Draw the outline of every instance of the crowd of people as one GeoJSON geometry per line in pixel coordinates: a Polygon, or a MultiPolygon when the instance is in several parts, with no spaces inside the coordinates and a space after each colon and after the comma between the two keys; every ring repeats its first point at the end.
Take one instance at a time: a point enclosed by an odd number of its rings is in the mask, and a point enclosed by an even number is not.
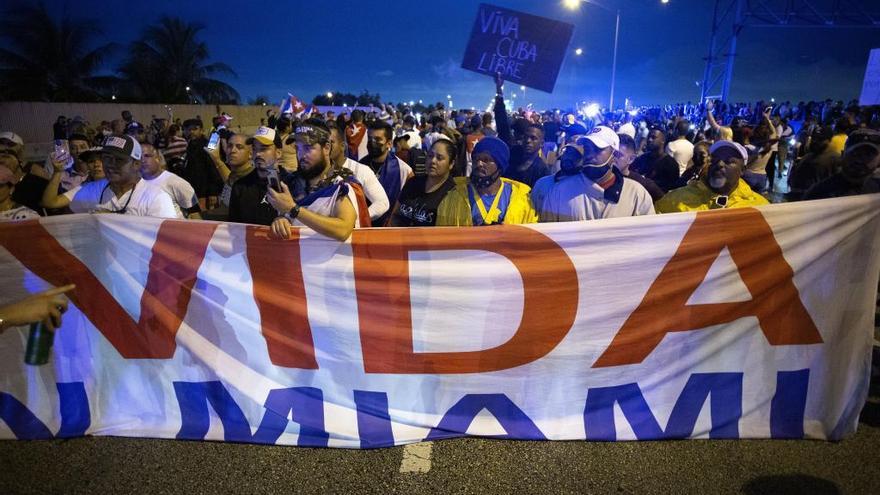
{"type": "Polygon", "coordinates": [[[269,115],[252,136],[233,132],[229,114],[216,115],[208,127],[199,118],[176,122],[158,118],[145,127],[126,110],[117,120],[92,126],[84,119],[58,119],[53,126],[56,148],[43,162],[23,162],[24,141],[11,129],[0,133],[0,219],[18,220],[65,213],[112,213],[170,218],[198,218],[267,225],[276,237],[288,237],[293,226],[304,226],[335,239],[346,240],[355,227],[474,226],[587,220],[648,214],[764,205],[771,201],[793,201],[880,192],[880,109],[837,102],[728,104],[717,102],[634,108],[612,112],[582,108],[580,112],[509,110],[505,104],[503,81],[497,77],[494,111],[450,110],[439,105],[420,115],[405,107],[386,106],[374,111],[269,115]]]}

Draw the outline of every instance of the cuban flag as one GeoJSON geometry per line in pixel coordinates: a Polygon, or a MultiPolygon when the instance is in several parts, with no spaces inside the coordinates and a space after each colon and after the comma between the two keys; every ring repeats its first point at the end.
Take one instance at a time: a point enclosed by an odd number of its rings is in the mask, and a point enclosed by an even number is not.
{"type": "Polygon", "coordinates": [[[305,104],[293,95],[288,92],[288,97],[282,100],[279,111],[280,115],[288,114],[300,115],[305,109],[305,104]]]}

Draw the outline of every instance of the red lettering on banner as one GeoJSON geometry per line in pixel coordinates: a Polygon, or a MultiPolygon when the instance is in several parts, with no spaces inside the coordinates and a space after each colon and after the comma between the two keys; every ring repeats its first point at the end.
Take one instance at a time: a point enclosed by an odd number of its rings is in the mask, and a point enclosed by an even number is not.
{"type": "Polygon", "coordinates": [[[253,295],[260,314],[262,329],[271,362],[278,366],[305,369],[318,369],[311,330],[308,318],[308,308],[301,265],[299,229],[292,229],[291,238],[286,241],[269,238],[269,231],[267,227],[248,226],[246,235],[248,264],[253,280],[253,295]]]}
{"type": "Polygon", "coordinates": [[[557,346],[573,325],[578,305],[578,280],[574,266],[564,250],[550,238],[537,231],[522,226],[499,226],[501,227],[379,230],[355,230],[353,234],[354,269],[365,371],[369,373],[435,373],[439,374],[488,372],[520,366],[541,358],[557,346]],[[499,346],[481,351],[416,353],[413,349],[409,273],[409,256],[412,251],[474,250],[489,251],[502,255],[514,264],[522,278],[524,296],[522,321],[512,339],[499,346]]]}
{"type": "Polygon", "coordinates": [[[147,280],[141,299],[140,318],[136,323],[117,302],[113,296],[82,262],[66,250],[38,221],[0,224],[0,244],[33,273],[55,286],[76,283],[76,289],[68,294],[71,300],[118,351],[123,357],[131,359],[170,359],[176,348],[176,333],[186,313],[198,272],[217,224],[166,220],[160,226],[152,249],[147,280]]]}
{"type": "Polygon", "coordinates": [[[682,240],[676,252],[655,280],[640,304],[626,321],[609,346],[594,364],[593,368],[625,365],[641,363],[670,332],[688,331],[731,322],[747,316],[757,317],[761,329],[771,345],[804,345],[822,343],[821,335],[800,299],[798,291],[793,282],[793,270],[785,259],[770,227],[760,212],[751,208],[697,213],[696,218],[682,240]],[[702,283],[715,260],[726,246],[740,276],[754,299],[744,302],[687,305],[687,301],[702,283]]]}

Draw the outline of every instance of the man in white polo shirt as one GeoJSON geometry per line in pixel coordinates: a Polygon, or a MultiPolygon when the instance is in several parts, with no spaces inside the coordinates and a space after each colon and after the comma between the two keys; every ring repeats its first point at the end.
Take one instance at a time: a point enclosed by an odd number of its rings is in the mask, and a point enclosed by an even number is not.
{"type": "Polygon", "coordinates": [[[613,130],[604,126],[597,126],[592,132],[563,148],[561,152],[561,170],[554,175],[541,178],[532,189],[531,198],[541,222],[575,221],[654,214],[652,198],[645,188],[633,180],[623,175],[613,164],[614,155],[619,153],[619,138],[613,130]]]}
{"type": "Polygon", "coordinates": [[[42,205],[47,208],[62,208],[69,207],[73,213],[110,213],[167,218],[183,218],[180,210],[176,208],[171,196],[160,187],[142,179],[140,173],[142,154],[141,146],[133,137],[125,135],[113,135],[105,138],[101,151],[101,159],[106,176],[104,179],[88,182],[61,195],[57,193],[63,163],[55,163],[55,173],[43,194],[42,205]]]}

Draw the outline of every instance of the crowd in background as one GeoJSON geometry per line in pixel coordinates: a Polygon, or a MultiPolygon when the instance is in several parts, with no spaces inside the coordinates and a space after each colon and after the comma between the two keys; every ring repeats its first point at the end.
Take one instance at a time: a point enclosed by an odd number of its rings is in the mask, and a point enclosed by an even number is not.
{"type": "Polygon", "coordinates": [[[56,149],[43,161],[24,161],[24,143],[14,129],[0,131],[0,218],[15,220],[67,213],[104,212],[175,218],[199,218],[269,225],[277,236],[288,236],[291,226],[304,226],[344,241],[354,228],[385,226],[461,226],[585,220],[691,210],[756,206],[772,202],[816,199],[880,191],[877,168],[880,161],[880,109],[840,101],[727,103],[714,101],[605,111],[594,104],[567,111],[507,108],[500,78],[492,111],[452,110],[439,104],[419,114],[404,105],[340,112],[277,113],[271,109],[252,136],[234,132],[233,116],[221,112],[209,121],[154,118],[146,126],[125,110],[119,119],[92,124],[85,119],[60,116],[52,126],[56,149]]]}

